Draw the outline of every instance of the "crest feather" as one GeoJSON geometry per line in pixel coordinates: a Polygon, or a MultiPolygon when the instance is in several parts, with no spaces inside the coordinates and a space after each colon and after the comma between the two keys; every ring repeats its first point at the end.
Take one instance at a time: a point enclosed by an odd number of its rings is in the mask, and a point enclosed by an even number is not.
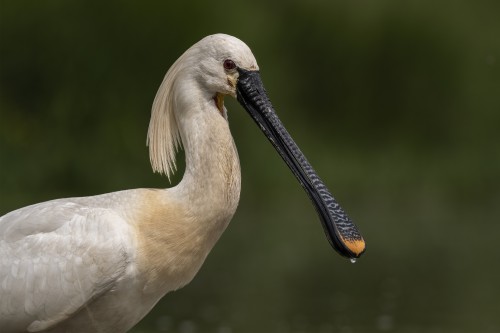
{"type": "Polygon", "coordinates": [[[171,66],[164,78],[158,90],[153,103],[147,139],[147,145],[149,148],[150,161],[154,172],[166,174],[169,180],[176,170],[176,153],[181,146],[181,142],[179,130],[174,110],[174,86],[175,80],[178,74],[182,69],[182,60],[186,54],[184,54],[171,66]]]}

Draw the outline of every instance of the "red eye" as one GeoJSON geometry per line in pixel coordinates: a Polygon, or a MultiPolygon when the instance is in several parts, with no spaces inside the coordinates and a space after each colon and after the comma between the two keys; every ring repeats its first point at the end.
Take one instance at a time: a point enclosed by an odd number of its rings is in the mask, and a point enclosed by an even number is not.
{"type": "Polygon", "coordinates": [[[223,66],[225,70],[231,70],[236,68],[236,64],[231,60],[230,59],[226,59],[225,61],[224,59],[223,66]]]}

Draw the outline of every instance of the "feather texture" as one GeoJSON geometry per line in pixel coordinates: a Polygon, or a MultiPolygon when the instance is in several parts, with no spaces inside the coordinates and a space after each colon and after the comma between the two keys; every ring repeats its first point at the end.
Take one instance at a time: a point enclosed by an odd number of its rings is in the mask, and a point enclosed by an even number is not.
{"type": "Polygon", "coordinates": [[[181,147],[180,136],[176,116],[174,111],[175,99],[173,92],[174,87],[177,77],[185,65],[183,61],[186,57],[187,50],[170,68],[164,78],[155,97],[152,108],[150,121],[147,138],[147,144],[149,148],[150,161],[154,172],[166,174],[169,180],[171,176],[176,170],[176,151],[181,147]]]}
{"type": "Polygon", "coordinates": [[[47,329],[67,319],[94,299],[114,287],[117,280],[124,277],[127,268],[134,260],[133,238],[131,228],[123,218],[112,209],[95,205],[110,195],[85,198],[60,199],[29,206],[12,212],[0,218],[0,289],[2,297],[0,304],[0,327],[9,333],[10,323],[16,323],[17,327],[26,326],[31,333],[47,329]]]}

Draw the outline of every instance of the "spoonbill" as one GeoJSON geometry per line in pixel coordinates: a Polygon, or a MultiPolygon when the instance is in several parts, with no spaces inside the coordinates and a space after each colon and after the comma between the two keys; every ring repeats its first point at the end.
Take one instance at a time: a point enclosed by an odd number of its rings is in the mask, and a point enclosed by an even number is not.
{"type": "Polygon", "coordinates": [[[329,242],[338,253],[347,258],[357,258],[365,251],[364,239],[315,172],[279,120],[264,89],[256,60],[249,47],[237,38],[222,33],[205,37],[187,50],[169,69],[154,99],[147,139],[153,171],[171,176],[175,169],[176,150],[182,145],[185,152],[186,166],[183,178],[177,186],[165,189],[134,189],[93,196],[52,200],[17,209],[0,218],[0,327],[2,332],[125,332],[143,318],[166,293],[182,287],[191,281],[235,213],[240,195],[240,167],[237,152],[229,128],[224,99],[228,95],[236,98],[262,130],[304,188],[318,213],[329,242]]]}

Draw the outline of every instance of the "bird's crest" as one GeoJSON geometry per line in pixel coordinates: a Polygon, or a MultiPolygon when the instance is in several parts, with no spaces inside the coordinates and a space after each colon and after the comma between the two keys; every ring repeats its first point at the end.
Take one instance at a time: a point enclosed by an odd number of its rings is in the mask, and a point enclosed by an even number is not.
{"type": "Polygon", "coordinates": [[[180,134],[174,110],[174,99],[173,88],[177,75],[182,69],[182,60],[186,54],[183,54],[170,68],[164,78],[158,90],[153,103],[147,139],[147,144],[149,148],[150,161],[154,172],[166,174],[170,182],[170,177],[176,170],[176,154],[181,145],[180,134]]]}

